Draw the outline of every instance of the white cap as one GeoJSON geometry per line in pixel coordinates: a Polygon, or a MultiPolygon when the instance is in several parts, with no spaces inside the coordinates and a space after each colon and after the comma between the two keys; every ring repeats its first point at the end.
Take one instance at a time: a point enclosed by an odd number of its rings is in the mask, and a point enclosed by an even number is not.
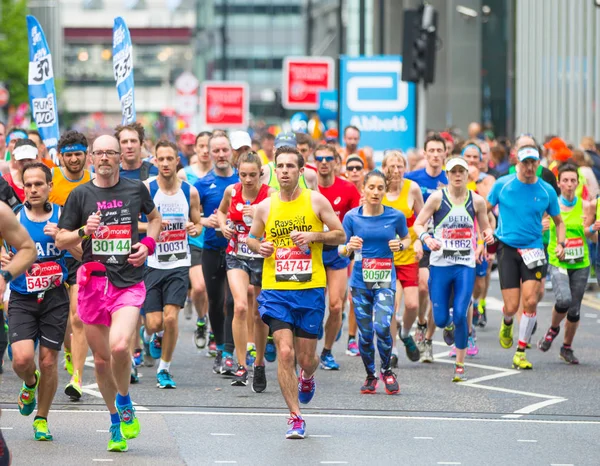
{"type": "Polygon", "coordinates": [[[35,160],[38,155],[38,148],[30,145],[22,145],[13,150],[12,154],[16,161],[27,160],[35,160]]]}
{"type": "Polygon", "coordinates": [[[459,166],[463,168],[468,171],[468,165],[466,161],[462,158],[458,157],[457,157],[450,159],[446,164],[446,172],[450,172],[454,167],[459,166]]]}
{"type": "Polygon", "coordinates": [[[522,162],[527,159],[531,159],[538,160],[541,158],[539,156],[539,152],[536,148],[532,147],[524,147],[520,149],[519,149],[517,153],[518,161],[522,162]]]}
{"type": "Polygon", "coordinates": [[[230,134],[230,139],[231,145],[234,150],[238,150],[242,147],[246,146],[248,147],[252,147],[252,141],[248,132],[244,131],[235,131],[230,134]]]}

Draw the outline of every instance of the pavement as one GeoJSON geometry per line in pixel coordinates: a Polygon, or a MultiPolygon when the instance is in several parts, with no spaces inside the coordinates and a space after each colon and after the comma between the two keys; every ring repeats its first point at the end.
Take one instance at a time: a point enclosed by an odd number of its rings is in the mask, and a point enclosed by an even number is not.
{"type": "MultiPolygon", "coordinates": [[[[84,378],[85,394],[80,402],[71,403],[62,390],[70,377],[61,368],[59,387],[49,419],[54,443],[34,442],[32,434],[33,416],[24,420],[15,406],[20,383],[7,362],[0,386],[1,429],[14,456],[14,464],[77,465],[103,463],[135,465],[207,465],[211,464],[268,465],[346,464],[491,465],[596,465],[600,464],[600,410],[598,381],[600,377],[600,298],[593,289],[587,292],[581,312],[581,324],[573,347],[582,364],[570,367],[558,358],[562,332],[547,354],[531,348],[527,356],[534,365],[533,371],[517,371],[510,368],[514,349],[504,351],[497,342],[502,303],[497,281],[493,281],[488,304],[488,327],[477,332],[480,354],[467,360],[468,383],[452,384],[453,363],[439,331],[435,333],[434,364],[410,363],[400,350],[400,366],[397,372],[402,394],[388,397],[381,384],[376,395],[364,396],[358,391],[366,376],[360,358],[346,357],[342,340],[333,349],[341,371],[318,370],[316,398],[303,410],[309,436],[303,441],[284,440],[288,415],[276,379],[276,363],[267,364],[268,389],[263,394],[254,394],[249,387],[231,387],[229,379],[211,373],[212,359],[197,351],[192,340],[194,322],[180,318],[180,337],[171,370],[177,383],[177,390],[158,390],[155,381],[155,368],[141,367],[141,382],[130,389],[142,427],[140,438],[129,441],[129,452],[121,454],[105,452],[110,419],[93,379],[92,363],[88,361],[84,378]]],[[[538,310],[539,324],[534,340],[540,339],[550,322],[553,294],[548,290],[538,310]]]]}

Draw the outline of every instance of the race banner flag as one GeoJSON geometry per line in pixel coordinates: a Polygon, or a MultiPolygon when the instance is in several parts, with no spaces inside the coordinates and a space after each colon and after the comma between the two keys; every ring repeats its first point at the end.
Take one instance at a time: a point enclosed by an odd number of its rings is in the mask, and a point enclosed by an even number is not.
{"type": "Polygon", "coordinates": [[[57,145],[60,134],[59,129],[58,113],[51,54],[41,26],[35,17],[27,15],[29,54],[28,90],[32,116],[37,126],[38,130],[52,160],[58,164],[57,154],[57,145]]]}
{"type": "Polygon", "coordinates": [[[113,68],[119,99],[121,104],[122,118],[122,124],[126,125],[136,121],[136,115],[134,93],[134,78],[133,69],[132,46],[130,33],[126,24],[122,17],[117,17],[114,19],[113,36],[113,68]]]}

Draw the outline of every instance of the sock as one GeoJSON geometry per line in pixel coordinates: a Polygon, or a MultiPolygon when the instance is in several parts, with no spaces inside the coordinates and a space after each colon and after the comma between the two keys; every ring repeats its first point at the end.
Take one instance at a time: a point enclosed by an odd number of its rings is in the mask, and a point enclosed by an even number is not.
{"type": "Polygon", "coordinates": [[[201,327],[202,326],[206,325],[206,319],[205,317],[199,318],[201,317],[197,318],[197,323],[196,321],[197,326],[201,327]]]}
{"type": "Polygon", "coordinates": [[[401,338],[404,339],[408,338],[410,335],[410,328],[406,328],[402,327],[401,330],[401,338]]]}
{"type": "Polygon", "coordinates": [[[475,309],[477,309],[479,305],[479,301],[478,301],[474,299],[473,298],[472,305],[475,309]]]}
{"type": "Polygon", "coordinates": [[[147,343],[152,339],[150,338],[152,338],[150,334],[148,334],[146,329],[144,329],[143,336],[144,342],[147,343]]]}
{"type": "Polygon", "coordinates": [[[562,344],[564,345],[562,345],[564,349],[570,349],[572,345],[562,344]]]}
{"type": "Polygon", "coordinates": [[[157,373],[161,372],[163,370],[167,370],[165,371],[169,372],[171,362],[165,362],[161,357],[157,371],[157,373]]]}
{"type": "Polygon", "coordinates": [[[156,335],[161,338],[162,338],[164,334],[164,329],[163,331],[157,332],[157,334],[156,335]]]}
{"type": "Polygon", "coordinates": [[[255,343],[253,342],[248,342],[247,345],[247,351],[250,351],[255,349],[255,343]]]}
{"type": "Polygon", "coordinates": [[[331,354],[331,350],[329,349],[323,348],[321,355],[323,357],[328,355],[331,354]]]}
{"type": "Polygon", "coordinates": [[[222,356],[223,358],[232,357],[233,357],[233,354],[230,352],[224,351],[223,349],[222,356]]]}
{"type": "Polygon", "coordinates": [[[481,298],[483,299],[480,299],[479,303],[482,307],[486,307],[486,302],[485,298],[481,298]]]}
{"type": "Polygon", "coordinates": [[[41,419],[42,420],[46,420],[47,422],[47,418],[46,417],[36,416],[34,418],[34,423],[37,420],[41,419]]]}
{"type": "Polygon", "coordinates": [[[550,327],[550,330],[555,333],[558,334],[559,330],[560,332],[560,327],[550,327]]]}
{"type": "Polygon", "coordinates": [[[348,338],[348,342],[350,342],[352,340],[356,340],[356,335],[351,335],[349,334],[348,338]]]}
{"type": "Polygon", "coordinates": [[[530,314],[524,312],[522,316],[519,328],[519,337],[518,346],[525,349],[530,338],[537,319],[535,311],[530,314]]]}
{"type": "Polygon", "coordinates": [[[131,401],[129,393],[126,394],[128,395],[123,396],[119,393],[117,393],[116,400],[116,404],[119,406],[124,406],[132,404],[131,401]]]}
{"type": "Polygon", "coordinates": [[[511,317],[509,318],[505,316],[503,320],[505,324],[505,325],[509,326],[513,324],[513,318],[511,317]]]}
{"type": "Polygon", "coordinates": [[[110,414],[111,422],[111,424],[119,424],[120,422],[120,417],[118,412],[116,412],[110,414]]]}
{"type": "Polygon", "coordinates": [[[217,350],[223,352],[221,351],[225,351],[224,350],[225,345],[223,344],[217,344],[216,346],[217,350]]]}
{"type": "Polygon", "coordinates": [[[34,374],[35,380],[34,384],[32,385],[31,386],[25,383],[25,386],[30,389],[36,388],[35,387],[36,385],[38,380],[37,377],[38,376],[34,374]]]}

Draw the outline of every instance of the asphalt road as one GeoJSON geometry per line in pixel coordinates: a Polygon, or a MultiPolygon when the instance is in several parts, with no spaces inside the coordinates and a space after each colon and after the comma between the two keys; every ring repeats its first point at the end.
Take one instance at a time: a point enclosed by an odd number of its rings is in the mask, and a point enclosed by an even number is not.
{"type": "MultiPolygon", "coordinates": [[[[192,341],[193,322],[180,319],[181,331],[172,371],[179,388],[166,391],[155,387],[155,368],[141,368],[142,380],[130,390],[143,428],[140,437],[129,442],[129,452],[122,454],[105,452],[109,420],[89,367],[84,375],[85,394],[81,402],[73,403],[61,392],[69,377],[61,369],[59,389],[49,421],[55,440],[51,443],[34,442],[32,435],[33,416],[25,420],[15,407],[20,383],[7,363],[0,389],[1,429],[15,456],[14,465],[38,463],[64,465],[105,463],[136,465],[215,464],[386,464],[539,465],[600,465],[600,410],[598,381],[600,377],[600,301],[593,290],[587,293],[574,349],[582,364],[570,367],[558,358],[561,334],[549,353],[528,350],[534,371],[511,370],[513,350],[503,350],[498,343],[501,304],[497,281],[493,281],[488,305],[489,327],[478,332],[479,355],[467,361],[468,383],[451,384],[453,361],[446,356],[448,350],[437,331],[434,364],[411,363],[401,354],[398,375],[402,394],[389,397],[380,385],[377,395],[367,396],[358,393],[365,376],[360,358],[345,356],[342,341],[333,348],[342,370],[317,372],[317,393],[304,412],[308,437],[303,441],[285,440],[287,412],[276,381],[276,362],[267,366],[268,387],[265,393],[255,395],[249,387],[231,387],[229,379],[211,373],[212,359],[197,351],[192,341]]],[[[549,324],[553,296],[549,291],[539,309],[538,339],[549,324]]]]}

